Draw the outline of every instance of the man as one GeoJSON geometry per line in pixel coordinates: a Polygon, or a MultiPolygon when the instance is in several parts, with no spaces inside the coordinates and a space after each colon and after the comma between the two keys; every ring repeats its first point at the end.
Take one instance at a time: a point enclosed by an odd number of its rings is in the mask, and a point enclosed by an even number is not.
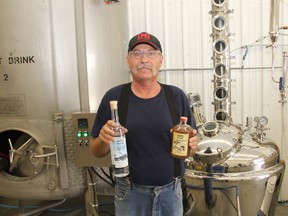
{"type": "MultiPolygon", "coordinates": [[[[131,87],[129,89],[129,100],[127,106],[127,114],[125,127],[129,164],[130,176],[125,178],[116,178],[115,191],[115,210],[117,216],[155,216],[179,216],[183,214],[181,182],[180,179],[184,173],[184,163],[182,159],[179,166],[180,172],[179,176],[175,176],[175,171],[174,158],[170,155],[171,147],[171,129],[174,125],[171,116],[163,88],[158,81],[159,71],[163,62],[162,49],[159,40],[154,36],[146,32],[142,32],[130,39],[126,60],[132,77],[131,87]]],[[[123,85],[119,85],[109,90],[104,96],[98,109],[94,125],[90,142],[91,149],[96,157],[102,157],[108,154],[113,138],[113,132],[111,128],[115,127],[114,121],[109,120],[111,116],[109,101],[114,100],[119,100],[123,85]]],[[[193,120],[189,103],[186,94],[180,89],[174,86],[169,86],[178,115],[188,117],[188,123],[194,128],[196,128],[193,120]]],[[[196,150],[196,146],[199,141],[197,137],[195,136],[189,140],[189,144],[192,155],[196,150]]]]}

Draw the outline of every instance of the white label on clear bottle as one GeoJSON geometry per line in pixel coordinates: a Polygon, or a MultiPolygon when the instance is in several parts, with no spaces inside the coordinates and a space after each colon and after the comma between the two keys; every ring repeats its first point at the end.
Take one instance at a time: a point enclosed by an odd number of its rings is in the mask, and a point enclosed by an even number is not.
{"type": "Polygon", "coordinates": [[[126,138],[124,137],[114,137],[113,144],[113,148],[114,148],[112,152],[114,153],[114,162],[115,168],[122,168],[128,166],[128,158],[126,144],[126,138]]]}

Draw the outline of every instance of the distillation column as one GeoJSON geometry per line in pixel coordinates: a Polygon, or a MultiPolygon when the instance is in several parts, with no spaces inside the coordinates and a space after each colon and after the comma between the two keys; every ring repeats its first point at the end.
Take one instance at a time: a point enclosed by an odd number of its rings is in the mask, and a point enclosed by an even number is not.
{"type": "Polygon", "coordinates": [[[233,104],[231,101],[231,88],[230,65],[230,53],[229,38],[231,35],[229,32],[229,28],[228,17],[231,12],[228,8],[228,0],[212,0],[212,9],[210,13],[212,16],[212,28],[213,48],[213,62],[214,86],[214,90],[213,94],[214,100],[213,104],[215,109],[214,120],[219,121],[225,122],[231,120],[231,105],[233,104]]]}

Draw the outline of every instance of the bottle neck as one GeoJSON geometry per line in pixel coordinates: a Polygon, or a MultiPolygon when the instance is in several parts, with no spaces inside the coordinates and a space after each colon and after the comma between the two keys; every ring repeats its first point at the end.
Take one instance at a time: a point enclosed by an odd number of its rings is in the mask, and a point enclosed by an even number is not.
{"type": "Polygon", "coordinates": [[[182,125],[186,125],[187,123],[187,121],[180,121],[181,126],[182,125]]]}
{"type": "Polygon", "coordinates": [[[111,117],[113,121],[118,123],[119,122],[118,109],[112,109],[111,112],[111,117]]]}
{"type": "Polygon", "coordinates": [[[185,128],[187,126],[187,122],[185,121],[180,121],[179,127],[181,128],[185,128]]]}

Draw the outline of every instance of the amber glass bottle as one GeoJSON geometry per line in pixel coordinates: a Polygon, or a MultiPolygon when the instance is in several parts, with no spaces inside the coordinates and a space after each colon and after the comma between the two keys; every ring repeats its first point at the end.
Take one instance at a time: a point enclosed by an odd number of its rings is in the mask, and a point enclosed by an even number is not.
{"type": "Polygon", "coordinates": [[[180,158],[188,158],[190,155],[189,139],[194,135],[193,132],[193,128],[189,125],[187,123],[188,118],[186,117],[181,116],[180,119],[180,123],[172,128],[172,143],[171,154],[173,157],[180,158]]]}

